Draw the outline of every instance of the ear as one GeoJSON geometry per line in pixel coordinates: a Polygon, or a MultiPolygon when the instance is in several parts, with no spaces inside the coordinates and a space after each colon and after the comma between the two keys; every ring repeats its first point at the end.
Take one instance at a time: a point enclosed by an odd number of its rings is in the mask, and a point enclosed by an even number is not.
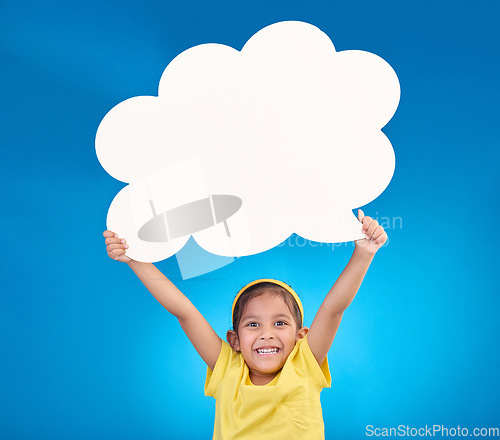
{"type": "Polygon", "coordinates": [[[305,327],[301,327],[303,328],[299,329],[297,336],[297,340],[299,339],[303,339],[305,337],[309,330],[309,328],[305,327]]]}
{"type": "Polygon", "coordinates": [[[235,331],[231,330],[230,329],[227,333],[226,337],[228,342],[233,349],[234,351],[239,352],[240,350],[240,346],[239,342],[238,337],[235,331]]]}

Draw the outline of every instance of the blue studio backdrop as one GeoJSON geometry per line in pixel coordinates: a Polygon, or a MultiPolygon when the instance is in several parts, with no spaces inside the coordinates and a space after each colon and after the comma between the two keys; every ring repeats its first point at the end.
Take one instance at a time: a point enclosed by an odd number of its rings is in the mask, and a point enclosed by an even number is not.
{"type": "MultiPolygon", "coordinates": [[[[390,240],[378,253],[351,307],[347,310],[329,356],[333,385],[321,393],[327,439],[360,439],[370,435],[369,428],[432,426],[478,428],[500,427],[499,291],[497,277],[496,221],[498,217],[499,49],[496,23],[500,10],[499,2],[305,1],[205,2],[201,1],[27,2],[3,1],[0,6],[1,180],[2,284],[0,298],[0,437],[7,439],[204,439],[212,436],[215,401],[203,394],[206,368],[175,320],[154,299],[126,265],[108,259],[102,235],[110,202],[123,185],[104,172],[95,155],[94,138],[99,122],[113,106],[132,96],[156,95],[161,72],[176,55],[197,44],[217,42],[239,49],[255,32],[277,21],[298,20],[316,25],[331,38],[337,50],[363,49],[383,57],[397,72],[402,91],[399,109],[384,130],[394,146],[397,166],[391,183],[382,195],[362,209],[385,226],[390,240]]],[[[239,288],[255,278],[270,277],[286,281],[302,296],[307,326],[351,255],[353,243],[331,246],[307,241],[294,235],[277,247],[261,254],[242,258],[198,277],[183,280],[175,256],[157,265],[194,302],[222,338],[231,325],[231,302],[239,288]]]]}

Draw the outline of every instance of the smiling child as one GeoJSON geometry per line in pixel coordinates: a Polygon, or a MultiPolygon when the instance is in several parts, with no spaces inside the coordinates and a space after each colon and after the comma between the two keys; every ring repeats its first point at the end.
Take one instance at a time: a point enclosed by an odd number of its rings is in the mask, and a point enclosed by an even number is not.
{"type": "Polygon", "coordinates": [[[324,428],[320,400],[320,391],[331,384],[327,355],[341,321],[343,314],[354,298],[376,252],[387,241],[387,235],[379,223],[359,210],[358,217],[362,231],[366,238],[355,242],[355,249],[349,262],[325,298],[309,329],[303,326],[304,314],[300,298],[290,286],[278,280],[266,279],[253,281],[240,290],[233,303],[233,329],[227,332],[227,343],[220,338],[197,309],[153,264],[137,262],[126,256],[127,242],[111,231],[104,232],[108,255],[118,261],[126,262],[158,301],[175,316],[196,350],[208,366],[204,393],[216,399],[215,425],[213,438],[218,440],[243,439],[275,440],[280,439],[324,439],[324,428]]]}

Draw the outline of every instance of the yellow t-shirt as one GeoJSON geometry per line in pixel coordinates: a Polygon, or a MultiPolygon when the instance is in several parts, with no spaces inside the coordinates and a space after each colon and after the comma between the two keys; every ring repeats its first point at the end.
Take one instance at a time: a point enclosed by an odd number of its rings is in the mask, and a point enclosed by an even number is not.
{"type": "Polygon", "coordinates": [[[324,439],[324,427],[320,399],[320,393],[323,388],[332,385],[327,359],[319,366],[310,349],[306,337],[298,341],[282,369],[268,385],[254,386],[249,377],[249,370],[241,354],[234,351],[224,340],[221,351],[213,371],[208,368],[205,386],[205,395],[216,398],[216,409],[213,440],[240,440],[245,439],[274,440],[278,439],[295,440],[309,440],[324,439]]]}

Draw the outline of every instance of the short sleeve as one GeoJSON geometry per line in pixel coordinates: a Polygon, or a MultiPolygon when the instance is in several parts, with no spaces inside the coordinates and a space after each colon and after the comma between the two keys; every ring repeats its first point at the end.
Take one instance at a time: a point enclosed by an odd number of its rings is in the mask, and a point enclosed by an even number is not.
{"type": "Polygon", "coordinates": [[[301,345],[298,348],[297,353],[293,361],[301,371],[307,371],[310,378],[319,388],[331,387],[331,377],[327,358],[326,356],[321,365],[319,365],[310,348],[308,343],[307,335],[297,343],[301,345]]]}
{"type": "Polygon", "coordinates": [[[218,357],[213,371],[207,366],[207,372],[204,391],[206,396],[216,397],[219,386],[229,366],[232,357],[233,351],[229,344],[222,340],[222,345],[220,353],[218,357]]]}

